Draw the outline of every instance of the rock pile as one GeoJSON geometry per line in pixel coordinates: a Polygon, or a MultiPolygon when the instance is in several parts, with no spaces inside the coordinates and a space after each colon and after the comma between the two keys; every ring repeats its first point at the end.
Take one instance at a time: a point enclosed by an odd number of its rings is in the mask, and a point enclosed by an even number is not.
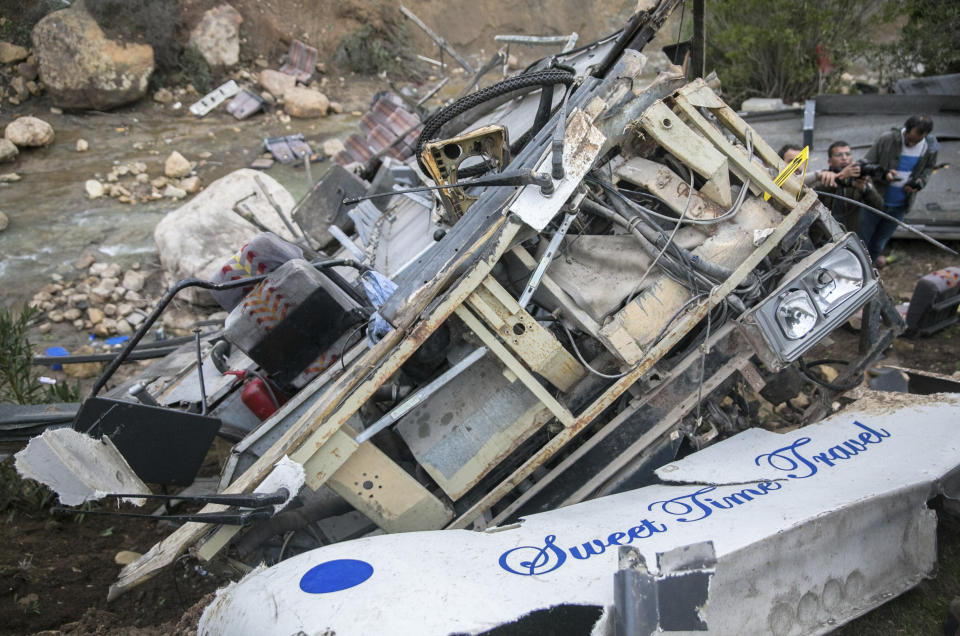
{"type": "MultiPolygon", "coordinates": [[[[50,333],[56,325],[69,325],[82,333],[104,338],[119,335],[130,335],[141,326],[159,301],[159,296],[148,293],[148,282],[156,287],[155,277],[159,278],[161,273],[152,274],[145,272],[137,262],[125,269],[118,264],[96,262],[93,256],[85,255],[73,264],[76,273],[72,278],[59,274],[52,275],[51,281],[38,291],[27,304],[41,312],[37,331],[42,334],[50,333]]],[[[169,334],[187,335],[199,319],[222,319],[226,317],[224,312],[211,313],[203,308],[182,305],[169,306],[163,313],[157,327],[162,325],[169,334]]]]}
{"type": "Polygon", "coordinates": [[[44,321],[37,327],[40,334],[52,331],[52,323],[68,323],[77,329],[103,337],[132,334],[146,318],[157,300],[143,295],[147,277],[136,263],[125,271],[116,263],[97,263],[88,255],[73,265],[82,273],[79,278],[69,281],[59,274],[54,274],[52,281],[35,294],[28,304],[43,313],[44,321]]]}
{"type": "MultiPolygon", "coordinates": [[[[62,108],[106,110],[139,100],[146,95],[148,81],[154,70],[154,51],[148,44],[115,41],[106,35],[81,2],[67,8],[51,12],[37,23],[32,33],[33,51],[9,42],[0,41],[0,74],[13,79],[0,86],[0,99],[18,105],[31,97],[47,93],[55,105],[62,108]]],[[[343,112],[342,104],[331,102],[321,90],[330,83],[324,62],[316,63],[314,76],[303,84],[291,75],[267,68],[270,63],[259,57],[254,65],[263,69],[259,74],[237,68],[240,58],[242,16],[230,4],[225,3],[208,10],[191,29],[189,41],[211,67],[220,71],[229,69],[240,86],[257,92],[270,106],[281,106],[282,122],[290,117],[315,118],[343,112]]],[[[160,88],[151,96],[157,103],[176,110],[201,96],[189,85],[188,91],[160,88]]],[[[0,147],[0,162],[9,150],[0,147]]],[[[344,77],[338,77],[341,86],[345,85],[344,77]]]]}
{"type": "MultiPolygon", "coordinates": [[[[74,263],[75,277],[69,280],[61,274],[54,274],[49,282],[27,303],[39,311],[40,322],[35,328],[36,332],[70,341],[74,338],[66,335],[64,330],[76,329],[84,343],[79,346],[69,345],[69,353],[73,355],[91,354],[116,350],[123,345],[100,340],[116,336],[130,336],[143,325],[160,300],[146,291],[148,284],[155,275],[144,272],[136,262],[126,270],[116,263],[97,263],[91,255],[86,255],[74,263]]],[[[200,320],[224,321],[227,312],[210,313],[198,308],[181,304],[168,306],[156,323],[151,328],[159,336],[188,336],[200,320]]],[[[63,364],[62,373],[74,378],[92,378],[100,374],[103,368],[102,362],[63,364]]]]}
{"type": "Polygon", "coordinates": [[[300,118],[314,118],[327,116],[330,112],[339,113],[343,112],[342,106],[335,102],[330,102],[327,96],[318,89],[328,82],[326,77],[311,80],[305,85],[298,82],[293,76],[271,69],[264,69],[259,74],[257,80],[262,89],[260,95],[267,103],[281,105],[287,115],[300,118]]]}
{"type": "Polygon", "coordinates": [[[174,150],[164,163],[164,174],[151,178],[147,171],[147,165],[142,162],[132,162],[114,166],[102,181],[96,178],[87,180],[84,185],[88,198],[93,199],[108,196],[115,198],[120,202],[128,204],[141,203],[167,198],[177,200],[200,191],[201,185],[199,177],[191,175],[196,163],[189,161],[178,152],[174,150]]]}
{"type": "Polygon", "coordinates": [[[0,41],[0,70],[7,79],[6,86],[0,84],[0,102],[5,98],[11,105],[19,105],[33,96],[38,96],[42,94],[45,88],[38,76],[38,66],[35,56],[26,48],[4,41],[0,41]]]}

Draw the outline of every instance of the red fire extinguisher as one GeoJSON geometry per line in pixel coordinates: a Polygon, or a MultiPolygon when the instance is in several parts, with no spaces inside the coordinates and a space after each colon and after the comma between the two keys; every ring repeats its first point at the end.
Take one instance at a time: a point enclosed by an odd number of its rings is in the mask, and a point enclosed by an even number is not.
{"type": "Polygon", "coordinates": [[[237,376],[240,381],[246,380],[241,393],[241,400],[248,409],[262,421],[266,420],[271,415],[282,405],[287,401],[286,397],[265,378],[258,374],[241,371],[231,371],[224,372],[225,374],[237,376]]]}

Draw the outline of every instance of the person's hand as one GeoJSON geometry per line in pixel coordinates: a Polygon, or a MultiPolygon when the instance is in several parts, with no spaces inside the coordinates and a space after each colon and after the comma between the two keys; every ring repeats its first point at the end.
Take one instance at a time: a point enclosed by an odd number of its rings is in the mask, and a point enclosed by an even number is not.
{"type": "Polygon", "coordinates": [[[858,163],[850,163],[843,167],[836,175],[836,179],[848,179],[852,177],[859,177],[862,169],[858,163]]]}
{"type": "Polygon", "coordinates": [[[818,178],[819,182],[821,186],[830,187],[836,187],[836,182],[837,174],[829,170],[824,170],[819,173],[818,178]]]}
{"type": "Polygon", "coordinates": [[[904,192],[908,194],[912,194],[918,191],[918,190],[914,188],[909,185],[905,185],[903,188],[904,192]]]}
{"type": "Polygon", "coordinates": [[[893,170],[889,170],[884,176],[885,181],[891,182],[897,179],[897,176],[895,171],[893,170]]]}
{"type": "Polygon", "coordinates": [[[860,192],[864,192],[868,185],[868,180],[865,176],[857,179],[853,182],[853,187],[860,192]]]}

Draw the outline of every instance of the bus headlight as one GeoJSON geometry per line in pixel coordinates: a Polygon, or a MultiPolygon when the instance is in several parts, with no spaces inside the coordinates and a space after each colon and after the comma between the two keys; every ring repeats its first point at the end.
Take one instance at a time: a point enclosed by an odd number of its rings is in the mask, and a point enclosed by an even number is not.
{"type": "Polygon", "coordinates": [[[848,319],[874,295],[877,289],[877,283],[864,248],[855,235],[848,234],[839,241],[825,246],[805,259],[784,277],[784,283],[773,293],[741,318],[741,323],[753,341],[759,354],[767,364],[781,368],[799,357],[848,319]],[[758,333],[762,338],[762,343],[751,335],[758,333]]]}

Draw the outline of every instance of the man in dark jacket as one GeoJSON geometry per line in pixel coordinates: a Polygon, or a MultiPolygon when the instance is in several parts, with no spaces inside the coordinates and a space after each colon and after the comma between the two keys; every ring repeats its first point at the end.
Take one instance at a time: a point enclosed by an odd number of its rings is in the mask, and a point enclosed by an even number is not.
{"type": "MultiPolygon", "coordinates": [[[[837,140],[828,147],[828,169],[814,173],[811,181],[809,174],[807,179],[817,192],[839,195],[857,201],[862,201],[874,207],[883,207],[882,198],[874,188],[870,179],[862,175],[860,164],[852,161],[852,151],[848,142],[837,140]]],[[[842,224],[850,231],[858,231],[860,208],[851,203],[831,197],[821,196],[821,201],[829,209],[836,220],[842,224]]]]}
{"type": "MultiPolygon", "coordinates": [[[[894,129],[880,135],[864,157],[866,163],[879,164],[885,171],[882,179],[875,179],[877,190],[883,198],[885,210],[888,214],[902,221],[913,203],[916,193],[926,185],[936,163],[936,144],[926,138],[933,128],[932,119],[926,115],[914,115],[907,119],[902,129],[894,129]]],[[[897,224],[865,210],[861,212],[859,234],[866,245],[871,257],[877,265],[882,267],[886,262],[881,253],[897,228],[897,224]]]]}

